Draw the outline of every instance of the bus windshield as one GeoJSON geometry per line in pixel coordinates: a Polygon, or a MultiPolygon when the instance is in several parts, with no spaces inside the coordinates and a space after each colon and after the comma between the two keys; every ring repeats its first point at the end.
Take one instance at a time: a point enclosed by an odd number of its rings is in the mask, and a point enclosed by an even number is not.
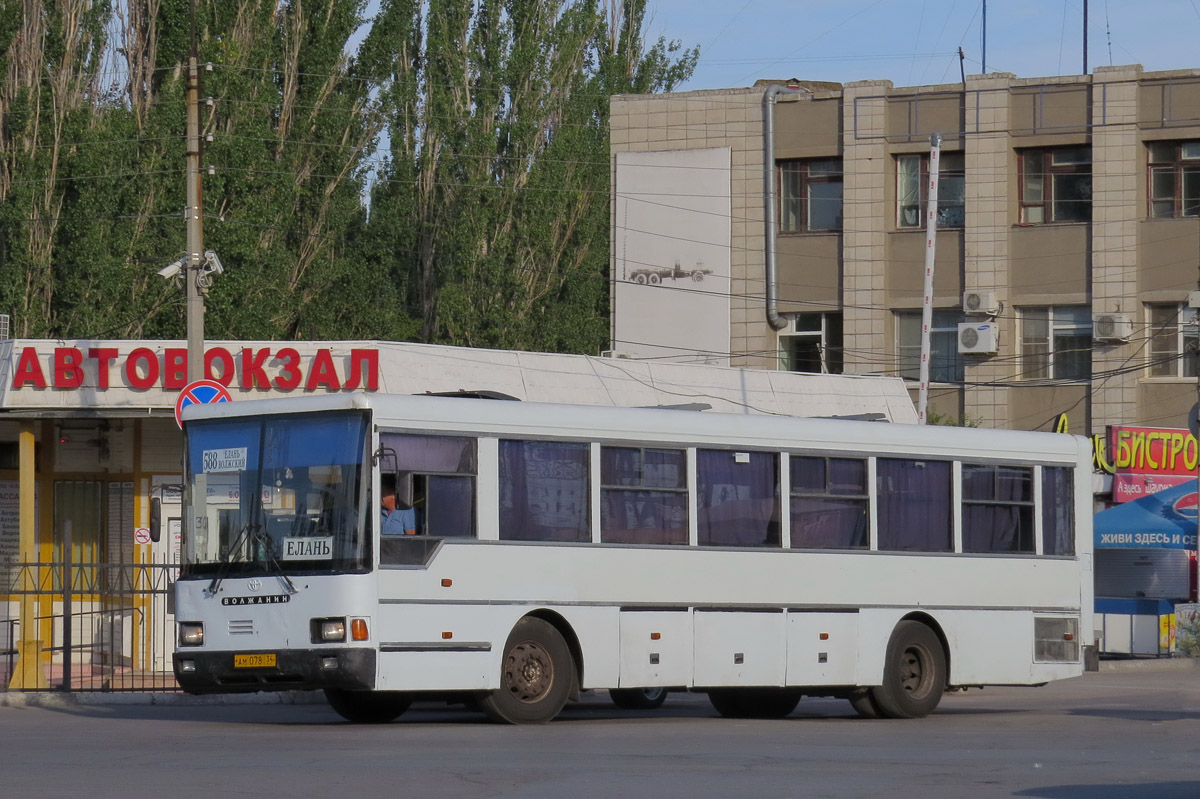
{"type": "Polygon", "coordinates": [[[365,571],[370,563],[365,467],[367,420],[364,412],[330,412],[282,416],[261,416],[191,421],[186,426],[185,520],[182,575],[222,577],[230,575],[318,573],[365,571]]]}

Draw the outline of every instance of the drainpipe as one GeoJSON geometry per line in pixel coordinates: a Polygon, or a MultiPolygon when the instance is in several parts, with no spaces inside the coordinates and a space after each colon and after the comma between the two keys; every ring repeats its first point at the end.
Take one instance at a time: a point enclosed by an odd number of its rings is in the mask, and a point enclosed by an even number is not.
{"type": "Polygon", "coordinates": [[[785,92],[807,91],[801,88],[772,84],[767,88],[763,98],[764,128],[764,176],[766,203],[765,208],[765,225],[766,251],[765,255],[766,285],[766,316],[769,326],[774,330],[782,330],[789,323],[779,315],[777,307],[777,267],[776,263],[777,211],[776,183],[774,168],[774,104],[778,95],[785,92]]]}

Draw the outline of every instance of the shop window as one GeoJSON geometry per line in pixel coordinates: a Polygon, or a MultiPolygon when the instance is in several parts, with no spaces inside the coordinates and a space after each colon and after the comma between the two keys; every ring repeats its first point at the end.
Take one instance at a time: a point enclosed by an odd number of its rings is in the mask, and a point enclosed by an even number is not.
{"type": "Polygon", "coordinates": [[[1037,224],[1049,222],[1085,222],[1091,220],[1092,193],[1091,147],[1048,148],[1020,151],[1020,223],[1025,224],[1037,224]]]}
{"type": "MultiPolygon", "coordinates": [[[[923,228],[929,181],[929,154],[897,155],[897,226],[904,229],[923,228]]],[[[940,152],[937,221],[937,227],[962,228],[965,221],[965,163],[963,153],[959,152],[940,152]]]]}

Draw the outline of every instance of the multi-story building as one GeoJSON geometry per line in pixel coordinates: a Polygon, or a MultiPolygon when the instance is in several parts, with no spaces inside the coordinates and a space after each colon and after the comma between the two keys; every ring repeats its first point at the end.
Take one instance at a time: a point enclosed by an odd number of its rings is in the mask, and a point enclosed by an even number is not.
{"type": "Polygon", "coordinates": [[[918,378],[927,241],[925,222],[932,135],[941,134],[931,345],[931,409],[992,427],[1048,430],[1066,413],[1072,432],[1102,432],[1112,423],[1183,427],[1197,395],[1197,325],[1188,297],[1200,280],[1200,70],[1145,73],[1139,66],[1098,67],[1091,75],[1022,79],[1006,73],[969,76],[962,83],[896,88],[888,80],[756,87],[612,98],[614,352],[794,370],[899,375],[918,378]]]}

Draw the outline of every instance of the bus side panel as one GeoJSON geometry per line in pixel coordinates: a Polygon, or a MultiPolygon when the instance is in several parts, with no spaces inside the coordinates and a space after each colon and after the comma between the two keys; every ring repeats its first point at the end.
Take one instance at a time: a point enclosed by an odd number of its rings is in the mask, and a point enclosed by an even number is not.
{"type": "Polygon", "coordinates": [[[498,686],[501,652],[510,629],[520,615],[520,608],[499,606],[428,604],[384,601],[380,606],[376,626],[380,652],[378,686],[382,690],[418,691],[477,690],[493,689],[498,686]]]}
{"type": "Polygon", "coordinates": [[[782,612],[754,612],[696,609],[694,614],[695,636],[694,654],[695,668],[694,685],[698,687],[723,686],[784,686],[786,663],[786,615],[782,612]]]}
{"type": "Polygon", "coordinates": [[[692,614],[686,609],[673,610],[623,610],[620,614],[620,687],[679,687],[691,685],[693,676],[693,631],[692,614]]]}
{"type": "Polygon", "coordinates": [[[786,681],[789,686],[853,685],[856,679],[858,640],[858,612],[798,612],[792,611],[787,615],[787,666],[786,681]]]}
{"type": "Polygon", "coordinates": [[[565,639],[576,639],[582,657],[583,687],[617,686],[619,666],[618,649],[618,609],[614,607],[541,607],[476,604],[425,604],[385,600],[380,606],[378,626],[379,656],[379,686],[380,690],[421,691],[493,690],[499,687],[504,648],[510,632],[523,615],[539,615],[563,629],[565,639]]]}
{"type": "Polygon", "coordinates": [[[1009,684],[1030,684],[1033,656],[1033,614],[1028,611],[939,611],[936,618],[945,633],[949,650],[949,683],[956,685],[1009,684]]]}

